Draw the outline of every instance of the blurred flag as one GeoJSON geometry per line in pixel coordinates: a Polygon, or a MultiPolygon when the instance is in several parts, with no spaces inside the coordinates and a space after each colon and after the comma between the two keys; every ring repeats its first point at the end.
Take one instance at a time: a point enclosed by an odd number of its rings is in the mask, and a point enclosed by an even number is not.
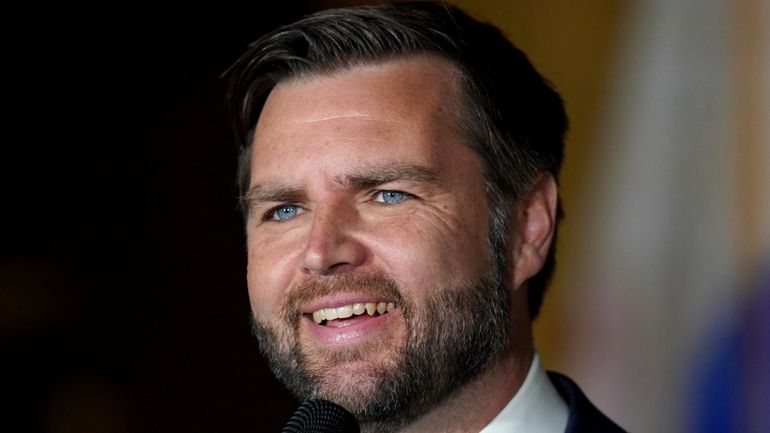
{"type": "MultiPolygon", "coordinates": [[[[751,347],[740,344],[748,338],[746,327],[728,328],[742,319],[746,299],[758,299],[757,290],[740,284],[770,251],[770,6],[768,0],[653,0],[632,3],[618,46],[614,79],[594,159],[587,174],[586,192],[575,202],[567,202],[568,224],[580,229],[579,246],[572,255],[559,257],[565,320],[564,351],[573,374],[598,404],[628,429],[649,432],[698,431],[705,424],[687,414],[708,412],[705,401],[693,393],[693,376],[706,375],[703,359],[721,356],[736,370],[748,369],[751,360],[762,358],[768,344],[767,321],[751,331],[761,338],[751,347]],[[721,351],[706,343],[733,332],[721,351]]],[[[753,397],[751,382],[740,388],[734,381],[751,376],[750,372],[732,371],[712,402],[746,406],[751,398],[764,398],[764,413],[770,413],[768,396],[753,397]]],[[[753,305],[759,318],[770,315],[765,303],[753,305]]],[[[767,368],[753,372],[767,375],[767,368]]]]}

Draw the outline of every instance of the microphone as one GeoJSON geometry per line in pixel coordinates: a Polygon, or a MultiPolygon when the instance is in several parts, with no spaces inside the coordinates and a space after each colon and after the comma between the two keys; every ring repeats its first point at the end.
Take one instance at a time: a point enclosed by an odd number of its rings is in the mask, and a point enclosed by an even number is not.
{"type": "Polygon", "coordinates": [[[360,429],[357,421],[353,415],[342,407],[334,403],[324,400],[305,400],[298,408],[283,429],[281,433],[360,433],[360,429]]]}

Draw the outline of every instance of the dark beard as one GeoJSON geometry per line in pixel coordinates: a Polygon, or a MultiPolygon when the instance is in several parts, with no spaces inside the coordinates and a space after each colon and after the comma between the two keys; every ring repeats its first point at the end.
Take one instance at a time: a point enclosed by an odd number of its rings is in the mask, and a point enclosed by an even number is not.
{"type": "Polygon", "coordinates": [[[290,291],[289,301],[281,316],[293,334],[281,336],[265,324],[254,320],[254,333],[258,338],[263,355],[267,358],[276,377],[299,398],[321,398],[336,402],[351,411],[363,425],[381,431],[391,431],[410,423],[446,399],[480,372],[507,347],[510,337],[509,294],[500,271],[470,284],[438,291],[421,305],[407,305],[400,296],[394,280],[382,274],[366,276],[347,275],[322,281],[316,281],[290,291]],[[369,347],[358,350],[325,353],[321,364],[311,361],[300,345],[298,335],[299,318],[298,307],[303,300],[339,291],[340,287],[361,288],[396,299],[405,321],[407,340],[403,348],[399,349],[394,363],[374,370],[368,375],[371,383],[356,389],[339,389],[333,379],[323,376],[329,366],[339,362],[358,359],[369,347]],[[293,298],[292,293],[302,293],[293,298]]]}

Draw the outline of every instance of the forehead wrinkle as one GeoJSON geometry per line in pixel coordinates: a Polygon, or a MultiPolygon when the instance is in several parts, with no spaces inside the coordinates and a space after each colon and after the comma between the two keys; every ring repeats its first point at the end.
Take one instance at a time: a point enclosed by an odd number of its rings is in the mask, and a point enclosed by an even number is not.
{"type": "Polygon", "coordinates": [[[390,124],[397,123],[396,121],[392,121],[375,116],[362,114],[340,114],[338,115],[322,116],[303,119],[296,119],[288,121],[287,123],[300,124],[310,124],[343,119],[351,119],[367,121],[390,124]]]}
{"type": "Polygon", "coordinates": [[[421,165],[411,164],[392,164],[365,168],[356,173],[349,174],[342,176],[334,176],[334,181],[339,184],[347,187],[360,188],[364,188],[383,184],[399,180],[415,181],[434,184],[438,182],[438,174],[432,169],[421,165]]]}

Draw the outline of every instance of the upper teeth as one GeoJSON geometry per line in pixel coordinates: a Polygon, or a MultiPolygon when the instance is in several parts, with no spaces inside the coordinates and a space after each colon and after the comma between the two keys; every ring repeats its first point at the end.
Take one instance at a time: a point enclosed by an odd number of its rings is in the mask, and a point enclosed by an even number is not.
{"type": "Polygon", "coordinates": [[[381,302],[377,303],[358,303],[332,308],[324,308],[317,310],[312,313],[314,321],[319,324],[325,320],[329,321],[331,320],[348,318],[354,315],[361,315],[365,312],[371,316],[375,314],[375,312],[382,314],[392,311],[395,307],[393,302],[381,302]]]}

